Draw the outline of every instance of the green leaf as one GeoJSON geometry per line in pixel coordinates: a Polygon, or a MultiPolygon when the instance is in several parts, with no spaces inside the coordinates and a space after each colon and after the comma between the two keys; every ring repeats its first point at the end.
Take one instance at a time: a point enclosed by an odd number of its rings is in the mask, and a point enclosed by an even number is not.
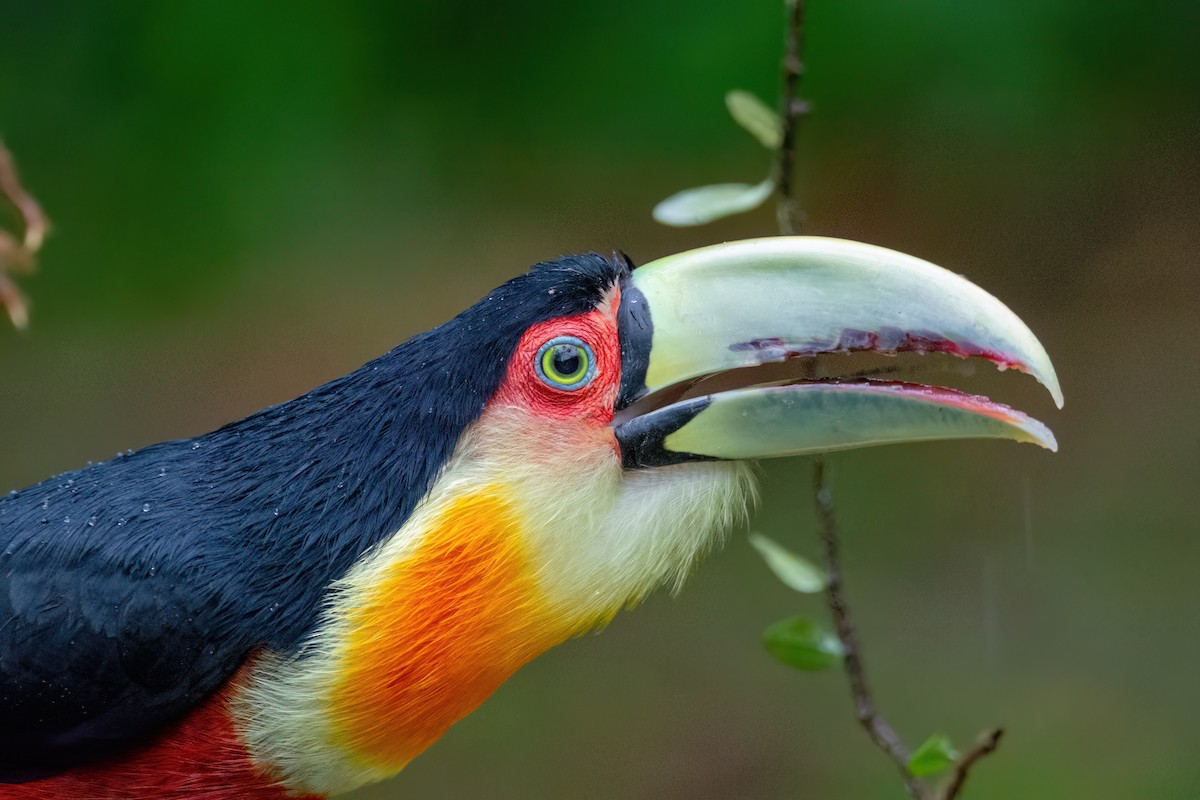
{"type": "Polygon", "coordinates": [[[787,586],[801,593],[816,593],[825,589],[825,576],[819,568],[808,560],[784,547],[768,537],[758,533],[750,533],[749,542],[761,555],[770,569],[787,586]]]}
{"type": "Polygon", "coordinates": [[[732,90],[726,94],[725,101],[730,114],[738,124],[753,135],[765,147],[771,150],[779,148],[782,138],[782,127],[778,114],[756,96],[743,90],[732,90]]]}
{"type": "Polygon", "coordinates": [[[762,204],[771,194],[774,189],[774,180],[769,178],[758,184],[752,185],[741,183],[719,184],[684,190],[660,202],[653,210],[654,219],[663,224],[679,227],[702,225],[718,219],[752,210],[762,204]]]}
{"type": "Polygon", "coordinates": [[[771,655],[784,664],[806,671],[818,671],[826,669],[839,663],[844,653],[841,643],[833,634],[825,630],[806,617],[794,617],[774,623],[765,630],[763,638],[765,647],[771,655]]]}
{"type": "Polygon", "coordinates": [[[959,759],[959,754],[946,736],[939,734],[934,734],[927,739],[914,751],[909,760],[908,765],[909,772],[914,776],[919,777],[932,776],[943,772],[954,764],[959,759]]]}

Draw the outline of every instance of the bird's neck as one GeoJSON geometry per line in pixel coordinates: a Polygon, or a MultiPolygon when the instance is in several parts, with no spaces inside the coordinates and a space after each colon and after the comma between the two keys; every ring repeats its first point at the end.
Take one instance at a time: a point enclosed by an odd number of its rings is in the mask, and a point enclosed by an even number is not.
{"type": "Polygon", "coordinates": [[[250,748],[264,765],[283,774],[287,785],[333,792],[395,774],[466,714],[470,713],[523,664],[574,633],[572,622],[551,606],[538,588],[519,520],[495,487],[461,495],[427,517],[419,510],[412,523],[425,529],[407,541],[395,539],[355,568],[335,590],[331,610],[317,637],[297,661],[268,656],[241,696],[250,748]]]}
{"type": "Polygon", "coordinates": [[[394,774],[484,700],[522,665],[564,639],[602,623],[665,579],[681,574],[745,501],[746,473],[728,465],[707,464],[674,476],[679,487],[643,487],[622,472],[616,453],[595,434],[594,446],[536,447],[536,439],[511,428],[531,422],[500,410],[486,412],[427,497],[400,530],[355,565],[332,589],[326,614],[316,634],[298,655],[267,655],[239,698],[246,740],[259,762],[282,775],[292,789],[335,793],[394,774]],[[520,453],[508,451],[513,442],[523,443],[520,453]]]}

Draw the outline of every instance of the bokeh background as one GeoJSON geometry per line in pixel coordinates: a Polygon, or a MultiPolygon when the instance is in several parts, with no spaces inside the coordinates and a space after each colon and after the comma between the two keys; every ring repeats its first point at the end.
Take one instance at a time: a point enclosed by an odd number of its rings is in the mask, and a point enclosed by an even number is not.
{"type": "MultiPolygon", "coordinates": [[[[565,252],[620,247],[641,261],[694,245],[773,232],[769,208],[691,231],[662,228],[649,219],[654,202],[687,185],[761,178],[769,157],[725,115],[723,93],[738,86],[775,100],[784,16],[778,0],[278,3],[245,1],[78,3],[0,1],[0,129],[56,225],[38,275],[24,283],[34,307],[27,336],[0,326],[0,490],[162,439],[192,436],[334,377],[448,317],[530,263],[565,252]]],[[[812,0],[808,16],[808,95],[816,108],[801,132],[801,185],[812,231],[897,247],[965,273],[1019,311],[1054,355],[1068,400],[1062,413],[1024,377],[1007,375],[998,392],[1052,424],[1061,453],[995,442],[907,446],[834,457],[850,589],[878,699],[911,743],[941,730],[963,745],[993,723],[1008,727],[1001,751],[972,774],[969,798],[1200,798],[1200,509],[1200,369],[1200,4],[1192,1],[812,0]]],[[[767,658],[758,641],[764,625],[797,611],[822,615],[820,602],[781,587],[738,534],[676,597],[660,594],[601,634],[568,643],[529,666],[391,783],[359,793],[358,798],[901,798],[900,782],[855,726],[841,674],[796,674],[767,658]]],[[[806,462],[767,464],[762,508],[751,526],[816,555],[806,462]]]]}

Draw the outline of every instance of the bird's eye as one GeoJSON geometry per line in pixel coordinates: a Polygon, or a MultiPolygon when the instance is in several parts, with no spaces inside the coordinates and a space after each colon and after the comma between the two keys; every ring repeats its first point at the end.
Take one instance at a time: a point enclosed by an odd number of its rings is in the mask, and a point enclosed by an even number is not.
{"type": "Polygon", "coordinates": [[[581,388],[591,382],[595,374],[595,359],[591,348],[580,339],[570,336],[560,336],[547,342],[539,349],[536,359],[536,366],[539,377],[549,386],[560,389],[573,390],[581,388]]]}

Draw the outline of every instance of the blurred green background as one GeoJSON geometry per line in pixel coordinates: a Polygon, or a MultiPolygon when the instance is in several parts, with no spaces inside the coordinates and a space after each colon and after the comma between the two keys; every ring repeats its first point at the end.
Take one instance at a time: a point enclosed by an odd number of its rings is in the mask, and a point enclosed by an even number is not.
{"type": "MultiPolygon", "coordinates": [[[[725,115],[724,91],[742,86],[774,102],[784,17],[779,0],[619,2],[183,2],[69,3],[0,1],[0,130],[56,225],[37,276],[24,282],[34,307],[27,336],[0,326],[0,490],[162,439],[194,435],[334,377],[453,314],[530,263],[565,252],[620,247],[641,261],[694,245],[773,232],[770,208],[690,231],[658,227],[648,215],[655,201],[687,185],[761,178],[768,156],[725,115]]],[[[1194,343],[1200,339],[1200,10],[1198,2],[810,0],[807,92],[816,109],[801,133],[801,184],[813,231],[896,247],[962,272],[1002,298],[1037,331],[1058,365],[1068,404],[1060,414],[1027,378],[1008,375],[999,393],[1052,424],[1062,445],[1058,455],[1005,443],[935,444],[841,454],[833,458],[851,591],[878,700],[912,744],[939,730],[963,744],[993,723],[1008,727],[1001,751],[972,774],[969,798],[1195,798],[1200,796],[1200,584],[1200,419],[1194,343]]],[[[359,793],[360,798],[900,798],[900,782],[855,726],[842,676],[794,674],[762,653],[759,631],[777,618],[821,605],[778,584],[739,534],[675,598],[662,593],[603,632],[566,644],[532,664],[391,783],[359,793]]],[[[762,508],[751,526],[816,555],[806,462],[768,464],[762,508]]]]}

